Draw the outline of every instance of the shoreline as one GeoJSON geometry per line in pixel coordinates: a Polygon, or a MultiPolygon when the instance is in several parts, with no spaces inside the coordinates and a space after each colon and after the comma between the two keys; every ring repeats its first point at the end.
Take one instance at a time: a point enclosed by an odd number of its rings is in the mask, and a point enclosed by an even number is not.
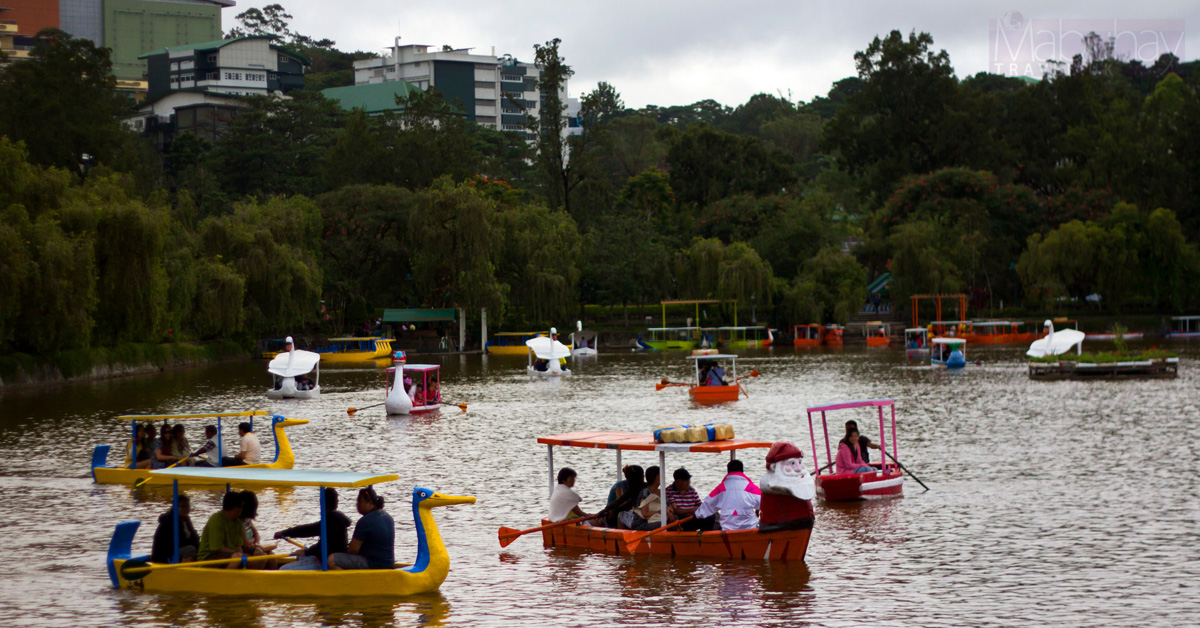
{"type": "Polygon", "coordinates": [[[49,356],[36,356],[28,354],[13,354],[0,356],[0,391],[46,387],[60,384],[121,378],[178,370],[215,363],[252,359],[251,353],[231,340],[207,344],[163,343],[130,343],[116,346],[67,351],[49,356]]]}

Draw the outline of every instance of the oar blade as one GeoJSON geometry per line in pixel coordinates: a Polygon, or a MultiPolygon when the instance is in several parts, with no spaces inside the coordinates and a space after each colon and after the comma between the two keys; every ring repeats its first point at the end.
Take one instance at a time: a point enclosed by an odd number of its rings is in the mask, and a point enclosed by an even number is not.
{"type": "Polygon", "coordinates": [[[660,383],[659,383],[655,385],[655,387],[656,391],[660,391],[666,387],[668,385],[660,383]]]}
{"type": "Polygon", "coordinates": [[[498,533],[498,537],[500,545],[502,548],[506,547],[521,536],[522,531],[506,527],[500,527],[498,533]]]}
{"type": "Polygon", "coordinates": [[[347,409],[347,415],[352,416],[357,412],[357,408],[352,407],[347,409]]]}

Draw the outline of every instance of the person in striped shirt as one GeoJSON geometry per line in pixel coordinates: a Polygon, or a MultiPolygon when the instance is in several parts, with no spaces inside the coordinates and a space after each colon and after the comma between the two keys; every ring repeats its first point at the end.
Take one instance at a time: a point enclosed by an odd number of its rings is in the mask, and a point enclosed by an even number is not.
{"type": "MultiPolygon", "coordinates": [[[[695,489],[691,487],[690,481],[691,475],[685,468],[678,468],[673,473],[674,482],[666,488],[668,522],[683,518],[694,514],[696,510],[702,503],[695,489]]],[[[716,520],[714,516],[704,519],[694,519],[683,524],[679,527],[685,531],[710,531],[714,529],[716,520]]]]}

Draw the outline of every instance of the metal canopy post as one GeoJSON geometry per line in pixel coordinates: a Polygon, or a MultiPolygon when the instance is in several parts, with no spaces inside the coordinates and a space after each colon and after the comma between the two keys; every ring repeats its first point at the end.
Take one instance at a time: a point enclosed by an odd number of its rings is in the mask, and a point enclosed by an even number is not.
{"type": "Polygon", "coordinates": [[[616,453],[617,467],[617,481],[620,482],[623,478],[622,452],[619,448],[616,453]]]}
{"type": "Polygon", "coordinates": [[[812,446],[814,469],[814,477],[820,474],[820,468],[815,439],[815,430],[813,424],[811,410],[807,414],[810,427],[810,438],[812,446]]]}
{"type": "Polygon", "coordinates": [[[173,487],[173,494],[172,498],[173,508],[173,520],[174,534],[173,553],[171,563],[175,564],[180,562],[180,518],[178,480],[177,478],[172,481],[173,487]]]}
{"type": "Polygon", "coordinates": [[[322,571],[328,571],[328,564],[329,546],[327,534],[327,507],[324,485],[319,487],[320,520],[321,559],[321,567],[322,571]]]}
{"type": "Polygon", "coordinates": [[[220,416],[217,419],[217,436],[216,434],[218,452],[217,461],[217,466],[218,468],[223,466],[223,441],[222,422],[220,416]]]}
{"type": "Polygon", "coordinates": [[[551,497],[555,487],[555,482],[553,458],[553,445],[547,445],[548,451],[548,459],[549,481],[549,493],[551,497]]]}
{"type": "Polygon", "coordinates": [[[135,420],[131,421],[132,427],[130,453],[130,458],[131,460],[129,468],[132,469],[137,469],[137,451],[139,444],[137,437],[138,422],[135,420]]]}
{"type": "Polygon", "coordinates": [[[893,438],[892,443],[893,452],[892,457],[894,461],[898,460],[898,452],[896,432],[896,423],[894,401],[891,406],[892,422],[892,434],[893,438]]]}
{"type": "Polygon", "coordinates": [[[880,444],[881,472],[886,470],[886,457],[885,457],[887,446],[885,439],[885,429],[883,411],[882,406],[878,406],[880,437],[880,444]]]}
{"type": "Polygon", "coordinates": [[[660,494],[660,502],[659,506],[660,510],[660,526],[667,524],[666,499],[666,484],[665,480],[666,474],[666,450],[659,450],[659,472],[660,494]]]}
{"type": "Polygon", "coordinates": [[[829,462],[833,462],[834,459],[830,449],[828,432],[826,420],[826,413],[823,409],[821,412],[821,418],[827,453],[827,458],[829,462]]]}

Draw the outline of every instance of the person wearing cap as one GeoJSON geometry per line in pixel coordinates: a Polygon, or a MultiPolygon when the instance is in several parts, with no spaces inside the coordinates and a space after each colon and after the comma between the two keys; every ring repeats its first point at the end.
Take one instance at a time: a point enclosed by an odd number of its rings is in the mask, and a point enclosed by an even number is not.
{"type": "Polygon", "coordinates": [[[731,460],[727,465],[727,474],[705,499],[695,513],[698,518],[707,518],[719,513],[720,529],[728,531],[758,528],[759,520],[757,512],[761,502],[761,490],[744,474],[744,466],[740,460],[731,460]]]}
{"type": "MultiPolygon", "coordinates": [[[[674,482],[666,488],[668,522],[694,515],[701,502],[697,492],[690,484],[691,474],[684,468],[677,468],[673,474],[674,482]]],[[[680,529],[686,531],[709,531],[714,529],[716,522],[714,516],[704,519],[694,519],[681,525],[680,529]]]]}

